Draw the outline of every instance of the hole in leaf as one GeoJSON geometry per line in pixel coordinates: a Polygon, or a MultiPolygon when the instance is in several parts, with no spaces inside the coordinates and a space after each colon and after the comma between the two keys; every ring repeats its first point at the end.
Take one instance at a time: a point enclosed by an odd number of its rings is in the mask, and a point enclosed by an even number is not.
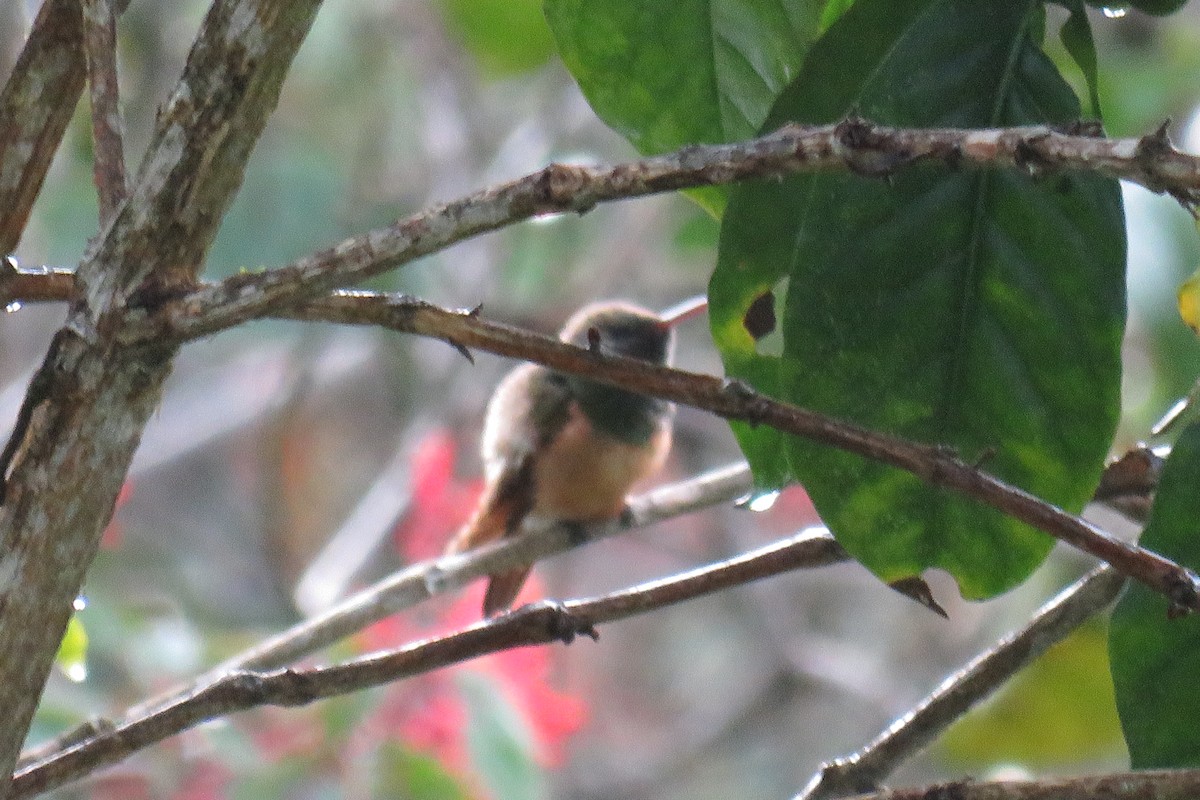
{"type": "Polygon", "coordinates": [[[775,310],[775,298],[773,290],[767,290],[758,296],[750,305],[743,318],[743,324],[748,333],[757,341],[763,338],[775,330],[777,322],[775,310]]]}

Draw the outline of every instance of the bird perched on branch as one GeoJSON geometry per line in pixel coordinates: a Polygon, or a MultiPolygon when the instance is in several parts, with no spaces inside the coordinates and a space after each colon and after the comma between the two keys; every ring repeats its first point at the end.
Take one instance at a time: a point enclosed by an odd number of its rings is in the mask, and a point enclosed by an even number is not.
{"type": "MultiPolygon", "coordinates": [[[[670,403],[527,363],[515,369],[502,380],[489,403],[481,442],[486,486],[473,516],[451,541],[446,552],[458,553],[516,533],[528,515],[573,522],[591,522],[618,518],[626,506],[626,494],[634,484],[654,474],[664,463],[670,446],[673,407],[670,403]]],[[[605,302],[588,305],[571,317],[560,333],[561,339],[607,355],[625,356],[661,365],[669,362],[673,345],[673,324],[703,308],[693,306],[668,318],[627,302],[605,302]]],[[[483,614],[491,616],[510,607],[528,574],[528,567],[492,576],[484,599],[483,614]]]]}

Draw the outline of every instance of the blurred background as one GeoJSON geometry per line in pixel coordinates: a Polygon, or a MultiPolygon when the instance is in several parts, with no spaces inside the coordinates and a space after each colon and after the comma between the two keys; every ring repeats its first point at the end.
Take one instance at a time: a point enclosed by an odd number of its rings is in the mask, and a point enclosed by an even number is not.
{"type": "MultiPolygon", "coordinates": [[[[191,731],[53,796],[67,798],[431,798],[790,797],[823,761],[857,748],[1090,565],[1061,548],[1027,585],[987,604],[963,604],[944,575],[928,576],[949,621],[893,594],[853,565],[793,574],[603,628],[601,641],[523,651],[302,709],[253,711],[191,731]]],[[[366,329],[275,322],[254,324],[188,346],[179,358],[161,410],[151,421],[86,590],[87,659],[52,676],[31,742],[160,692],[409,561],[434,555],[469,511],[479,487],[478,439],[486,399],[511,362],[479,352],[473,366],[446,344],[366,329]]],[[[538,0],[328,0],[300,54],[204,271],[207,279],[273,266],[468,191],[560,161],[610,162],[633,158],[632,147],[596,119],[555,56],[538,0]]],[[[374,281],[372,288],[407,293],[550,333],[584,301],[622,296],[659,308],[704,291],[715,256],[717,224],[684,197],[666,196],[600,206],[585,216],[544,218],[470,241],[374,281]]],[[[1042,776],[1125,766],[1099,624],[1070,639],[895,778],[898,784],[1006,769],[1042,776]]],[[[1192,219],[1172,201],[1127,186],[1130,314],[1125,357],[1124,418],[1113,453],[1133,445],[1200,373],[1200,345],[1177,318],[1174,289],[1200,262],[1192,219]]],[[[729,556],[819,523],[801,489],[791,489],[766,512],[731,507],[685,517],[540,564],[530,594],[566,598],[608,591],[729,556]]],[[[1112,11],[1094,14],[1106,123],[1112,136],[1142,135],[1170,117],[1175,140],[1200,153],[1200,7],[1162,20],[1112,11]]],[[[128,162],[136,166],[206,8],[203,2],[134,0],[119,25],[119,60],[128,162]]],[[[15,257],[24,265],[74,266],[97,226],[87,107],[82,101],[15,257]]],[[[6,432],[64,308],[31,305],[0,315],[0,432],[6,432]]],[[[662,479],[677,480],[738,460],[733,439],[720,419],[681,408],[674,451],[662,479]]],[[[475,620],[479,587],[467,597],[444,599],[377,626],[327,657],[347,657],[475,620]]],[[[38,0],[0,0],[0,75],[7,75],[39,4],[38,0]]],[[[683,331],[676,364],[695,371],[721,371],[702,321],[683,331]]]]}

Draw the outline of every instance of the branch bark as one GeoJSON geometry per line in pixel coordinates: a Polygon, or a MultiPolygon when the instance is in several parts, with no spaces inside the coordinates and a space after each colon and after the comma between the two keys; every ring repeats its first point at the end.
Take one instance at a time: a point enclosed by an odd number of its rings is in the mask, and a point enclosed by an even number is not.
{"type": "Polygon", "coordinates": [[[165,706],[104,731],[62,753],[21,770],[14,780],[14,797],[25,797],[50,789],[109,764],[116,763],[137,750],[213,718],[262,705],[294,706],[413,676],[502,650],[560,641],[568,644],[579,634],[597,638],[595,626],[672,605],[699,596],[793,570],[819,567],[845,559],[845,553],[827,533],[811,535],[802,534],[714,565],[592,599],[532,604],[450,634],[412,644],[396,650],[366,656],[343,664],[301,670],[285,669],[267,673],[238,671],[226,674],[165,706]]]}
{"type": "Polygon", "coordinates": [[[410,300],[344,292],[319,297],[336,286],[351,284],[480,233],[543,213],[582,212],[600,202],[689,187],[813,170],[848,169],[882,175],[921,160],[1015,167],[1037,174],[1079,168],[1132,180],[1192,206],[1200,195],[1200,160],[1175,152],[1162,131],[1140,139],[1111,141],[1044,128],[979,131],[903,131],[854,120],[819,128],[790,127],[746,143],[694,148],[605,170],[559,165],[438,207],[266,273],[237,276],[219,284],[198,287],[194,277],[298,42],[316,6],[313,0],[285,20],[277,2],[217,1],[141,169],[132,195],[78,271],[70,319],[56,339],[33,384],[2,465],[9,492],[0,513],[5,548],[0,561],[0,638],[31,659],[0,666],[0,708],[15,710],[9,735],[0,734],[0,769],[19,742],[85,568],[146,418],[156,403],[175,348],[183,342],[263,315],[368,323],[440,337],[462,348],[479,347],[778,429],[905,469],[936,485],[959,491],[1100,557],[1184,607],[1200,609],[1196,575],[1147,551],[1111,538],[1095,527],[987,475],[941,448],[895,439],[764,398],[739,383],[616,359],[410,300]],[[264,26],[266,49],[249,53],[243,26],[264,26]],[[54,520],[37,513],[55,508],[54,520]]]}
{"type": "MultiPolygon", "coordinates": [[[[986,473],[942,447],[911,442],[869,430],[763,396],[744,384],[633,360],[601,356],[554,339],[482,319],[476,313],[447,310],[407,296],[354,291],[336,291],[328,295],[270,311],[271,316],[299,320],[372,325],[441,339],[467,353],[472,347],[533,362],[715,413],[726,418],[766,425],[909,471],[931,484],[956,491],[995,508],[1114,566],[1117,570],[1166,596],[1174,606],[1200,611],[1200,580],[1194,573],[1154,553],[1112,537],[1100,529],[986,473]]],[[[199,335],[211,332],[207,327],[158,328],[152,325],[153,339],[187,331],[199,335]]],[[[1118,507],[1137,517],[1145,511],[1144,502],[1118,507]]],[[[209,291],[220,292],[221,283],[196,291],[195,298],[209,291]]]]}
{"type": "MultiPolygon", "coordinates": [[[[372,325],[441,339],[464,351],[474,348],[538,363],[552,368],[709,411],[723,417],[765,425],[908,471],[933,485],[948,488],[997,509],[1114,566],[1120,572],[1164,595],[1176,607],[1200,611],[1200,580],[1194,572],[1141,547],[1117,539],[1083,519],[1070,514],[992,476],[943,447],[912,442],[837,420],[810,410],[772,400],[741,383],[629,359],[602,356],[555,339],[486,320],[474,312],[451,311],[407,296],[355,291],[337,291],[325,296],[270,311],[273,316],[299,320],[372,325]]],[[[158,329],[154,336],[170,338],[172,329],[158,329]]],[[[206,333],[209,329],[184,326],[183,330],[206,333]]],[[[1128,506],[1129,513],[1136,515],[1145,507],[1128,506]]]]}

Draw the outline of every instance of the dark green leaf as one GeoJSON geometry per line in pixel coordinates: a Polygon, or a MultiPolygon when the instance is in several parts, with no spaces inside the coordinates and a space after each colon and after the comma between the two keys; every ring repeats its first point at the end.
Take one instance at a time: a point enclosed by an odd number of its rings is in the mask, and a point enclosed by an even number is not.
{"type": "Polygon", "coordinates": [[[816,37],[823,1],[803,0],[545,0],[546,15],[564,61],[598,115],[645,154],[665,152],[686,144],[724,142],[754,136],[781,89],[797,72],[810,43],[816,37]]]}
{"type": "MultiPolygon", "coordinates": [[[[725,215],[718,266],[710,285],[710,320],[728,372],[786,400],[898,435],[953,447],[968,459],[986,456],[986,469],[1067,509],[1079,510],[1094,488],[1117,419],[1124,310],[1124,230],[1117,183],[1081,174],[1035,180],[1017,171],[968,172],[928,166],[902,169],[889,182],[839,173],[739,186],[725,215]],[[745,313],[757,296],[787,278],[782,357],[764,352],[743,327],[745,313]]],[[[764,128],[790,120],[827,124],[853,111],[891,125],[984,127],[1075,120],[1079,102],[1028,33],[1042,19],[1040,2],[982,4],[967,0],[858,0],[815,46],[799,78],[784,92],[764,128]]],[[[846,453],[757,431],[738,437],[755,469],[786,459],[789,473],[805,485],[825,521],[851,553],[889,582],[936,565],[953,573],[967,597],[986,597],[1021,582],[1052,546],[1049,538],[998,513],[926,485],[916,477],[846,453]]]]}
{"type": "Polygon", "coordinates": [[[821,19],[821,27],[822,31],[827,29],[835,23],[852,5],[854,0],[828,0],[823,11],[821,19]]]}
{"type": "Polygon", "coordinates": [[[1098,68],[1095,46],[1084,0],[1057,0],[1071,12],[1068,19],[1061,28],[1060,37],[1065,48],[1082,72],[1087,83],[1092,115],[1099,120],[1102,116],[1098,92],[1098,68]]]}
{"type": "MultiPolygon", "coordinates": [[[[1200,767],[1200,682],[1196,678],[1196,665],[1200,657],[1200,616],[1194,614],[1178,619],[1168,619],[1168,600],[1139,584],[1131,585],[1113,613],[1109,638],[1109,650],[1118,710],[1134,769],[1200,767]]],[[[1141,545],[1185,565],[1200,565],[1200,423],[1193,423],[1183,431],[1164,467],[1150,520],[1140,540],[1141,545]]]]}

